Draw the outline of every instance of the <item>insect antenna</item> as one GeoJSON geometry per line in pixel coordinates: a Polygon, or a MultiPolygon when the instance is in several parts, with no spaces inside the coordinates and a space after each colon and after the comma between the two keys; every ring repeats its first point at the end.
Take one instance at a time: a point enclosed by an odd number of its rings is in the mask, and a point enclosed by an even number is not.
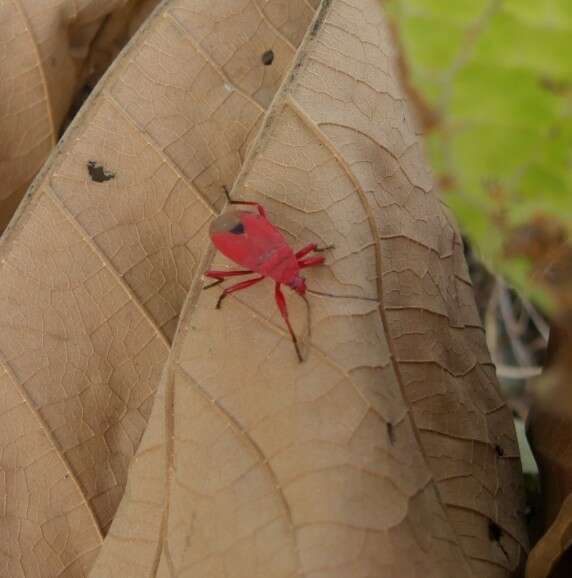
{"type": "MultiPolygon", "coordinates": [[[[319,291],[310,289],[306,287],[306,292],[308,292],[316,295],[334,298],[354,299],[378,302],[378,299],[354,295],[337,295],[319,291]]],[[[307,320],[307,338],[311,338],[311,329],[312,325],[311,314],[311,307],[309,301],[305,294],[300,294],[306,306],[307,320]]],[[[299,350],[297,342],[294,339],[294,344],[300,361],[302,361],[301,353],[299,350]]]]}
{"type": "Polygon", "coordinates": [[[313,294],[333,298],[349,299],[353,299],[369,301],[377,302],[379,301],[377,298],[367,297],[356,295],[351,294],[339,295],[319,291],[310,289],[311,288],[306,288],[306,292],[313,294]]]}

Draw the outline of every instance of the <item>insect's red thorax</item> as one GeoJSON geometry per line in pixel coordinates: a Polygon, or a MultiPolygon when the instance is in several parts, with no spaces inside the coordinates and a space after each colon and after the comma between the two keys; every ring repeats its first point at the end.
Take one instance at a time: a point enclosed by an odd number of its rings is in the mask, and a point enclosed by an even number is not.
{"type": "Polygon", "coordinates": [[[248,269],[269,277],[277,281],[291,286],[298,283],[295,279],[299,277],[299,266],[292,249],[288,244],[280,231],[265,218],[255,213],[244,211],[233,211],[218,218],[211,227],[211,236],[213,243],[221,253],[236,263],[248,269]]]}

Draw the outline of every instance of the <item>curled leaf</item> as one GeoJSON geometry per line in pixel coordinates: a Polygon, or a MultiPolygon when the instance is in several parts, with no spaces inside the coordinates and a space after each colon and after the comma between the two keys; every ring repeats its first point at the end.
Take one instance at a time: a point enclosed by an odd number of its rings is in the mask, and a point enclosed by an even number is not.
{"type": "MultiPolygon", "coordinates": [[[[278,82],[276,72],[268,75],[260,61],[259,45],[275,47],[274,71],[283,71],[295,50],[292,39],[269,25],[263,12],[252,10],[259,24],[248,34],[239,34],[225,50],[210,56],[206,50],[198,50],[185,27],[196,22],[196,12],[182,4],[176,13],[158,13],[118,61],[75,120],[48,166],[41,173],[2,241],[0,303],[3,312],[0,339],[3,388],[2,469],[6,482],[1,489],[4,502],[11,505],[0,521],[6,545],[0,574],[20,578],[34,576],[86,576],[125,489],[127,467],[141,439],[183,301],[193,280],[200,274],[199,261],[207,245],[206,231],[222,192],[222,182],[231,185],[241,166],[245,151],[278,82]],[[239,85],[252,90],[253,94],[232,87],[239,85]]],[[[308,22],[313,11],[305,7],[308,22]]],[[[238,24],[231,18],[231,32],[238,24]]]]}
{"type": "MultiPolygon", "coordinates": [[[[7,0],[0,3],[0,77],[2,81],[0,88],[0,232],[5,228],[32,179],[40,168],[57,141],[71,106],[86,78],[93,76],[95,67],[102,71],[111,61],[102,57],[101,52],[113,42],[121,44],[123,39],[117,33],[117,25],[111,31],[106,20],[109,15],[114,24],[122,18],[113,12],[128,13],[124,0],[91,0],[80,2],[73,0],[7,0]],[[95,37],[96,56],[90,54],[95,37]],[[102,27],[107,31],[104,35],[100,34],[102,27]]],[[[135,0],[130,0],[128,4],[133,5],[135,0]]],[[[135,7],[131,5],[130,16],[135,7]]]]}
{"type": "MultiPolygon", "coordinates": [[[[266,283],[227,301],[221,311],[215,310],[216,292],[203,292],[200,277],[194,279],[148,427],[130,473],[127,491],[91,576],[329,576],[507,576],[521,564],[526,543],[518,451],[510,412],[501,399],[474,303],[458,234],[432,188],[418,135],[396,77],[395,57],[379,1],[322,1],[295,55],[290,45],[297,36],[276,15],[294,20],[296,8],[284,12],[282,2],[236,2],[221,4],[182,0],[166,4],[162,16],[188,45],[180,71],[191,69],[195,58],[227,65],[230,92],[248,110],[251,103],[270,106],[257,135],[244,150],[246,157],[232,191],[234,197],[262,201],[271,218],[297,248],[310,241],[336,245],[325,267],[307,274],[309,285],[331,292],[377,295],[381,304],[312,298],[312,332],[307,361],[299,365],[266,283]],[[276,40],[257,43],[254,53],[233,47],[234,40],[248,36],[251,14],[260,14],[276,40]],[[262,57],[271,45],[275,55],[270,72],[262,57]]],[[[181,115],[166,124],[155,118],[152,102],[136,100],[128,112],[189,176],[195,159],[209,152],[196,143],[219,127],[207,118],[200,132],[181,115]]],[[[288,302],[295,325],[300,328],[306,319],[303,304],[292,295],[288,302]]],[[[205,196],[227,183],[222,170],[197,180],[211,185],[205,196]]],[[[197,274],[211,264],[213,251],[206,245],[198,258],[197,274]]],[[[130,84],[148,82],[148,74],[130,76],[130,84]]],[[[176,41],[166,31],[160,45],[176,41]]],[[[203,103],[217,92],[204,90],[203,103]]],[[[216,256],[215,267],[225,266],[223,258],[216,256]]],[[[221,142],[230,133],[221,126],[221,142]]],[[[133,88],[131,94],[150,94],[133,88]]]]}

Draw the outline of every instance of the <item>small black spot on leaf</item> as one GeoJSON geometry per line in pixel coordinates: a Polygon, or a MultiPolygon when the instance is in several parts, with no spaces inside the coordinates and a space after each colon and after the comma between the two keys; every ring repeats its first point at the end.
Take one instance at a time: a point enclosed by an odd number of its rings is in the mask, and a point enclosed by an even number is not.
{"type": "Polygon", "coordinates": [[[387,422],[387,432],[390,444],[393,445],[395,444],[395,430],[394,426],[391,422],[387,422]]]}
{"type": "Polygon", "coordinates": [[[490,520],[488,526],[488,532],[490,541],[496,543],[506,558],[506,559],[510,561],[510,557],[506,549],[502,543],[501,539],[503,534],[501,527],[497,524],[494,521],[490,520]]]}
{"type": "Polygon", "coordinates": [[[244,233],[245,229],[243,224],[241,223],[239,223],[233,227],[229,232],[236,235],[240,235],[244,233]]]}
{"type": "Polygon", "coordinates": [[[491,520],[489,523],[488,531],[489,533],[489,539],[492,541],[499,542],[502,535],[502,530],[498,524],[491,520]]]}
{"type": "Polygon", "coordinates": [[[272,64],[274,60],[274,54],[273,50],[268,50],[262,54],[262,63],[266,66],[268,66],[272,64]]]}
{"type": "Polygon", "coordinates": [[[101,183],[108,181],[115,178],[115,173],[106,170],[103,166],[98,164],[94,161],[88,161],[87,166],[88,172],[91,178],[94,182],[101,183]]]}

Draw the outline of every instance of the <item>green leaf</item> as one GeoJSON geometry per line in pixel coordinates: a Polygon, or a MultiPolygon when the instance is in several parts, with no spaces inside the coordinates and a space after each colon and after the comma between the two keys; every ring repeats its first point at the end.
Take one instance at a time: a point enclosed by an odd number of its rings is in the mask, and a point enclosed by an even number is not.
{"type": "Polygon", "coordinates": [[[390,11],[397,24],[414,85],[430,107],[438,111],[441,121],[429,138],[429,152],[436,172],[455,185],[446,191],[448,203],[457,215],[462,228],[486,260],[531,296],[546,300],[532,284],[522,263],[510,260],[502,252],[503,234],[494,223],[501,211],[511,224],[522,224],[540,213],[565,221],[572,233],[572,126],[572,4],[569,0],[462,0],[389,0],[390,11]]]}

